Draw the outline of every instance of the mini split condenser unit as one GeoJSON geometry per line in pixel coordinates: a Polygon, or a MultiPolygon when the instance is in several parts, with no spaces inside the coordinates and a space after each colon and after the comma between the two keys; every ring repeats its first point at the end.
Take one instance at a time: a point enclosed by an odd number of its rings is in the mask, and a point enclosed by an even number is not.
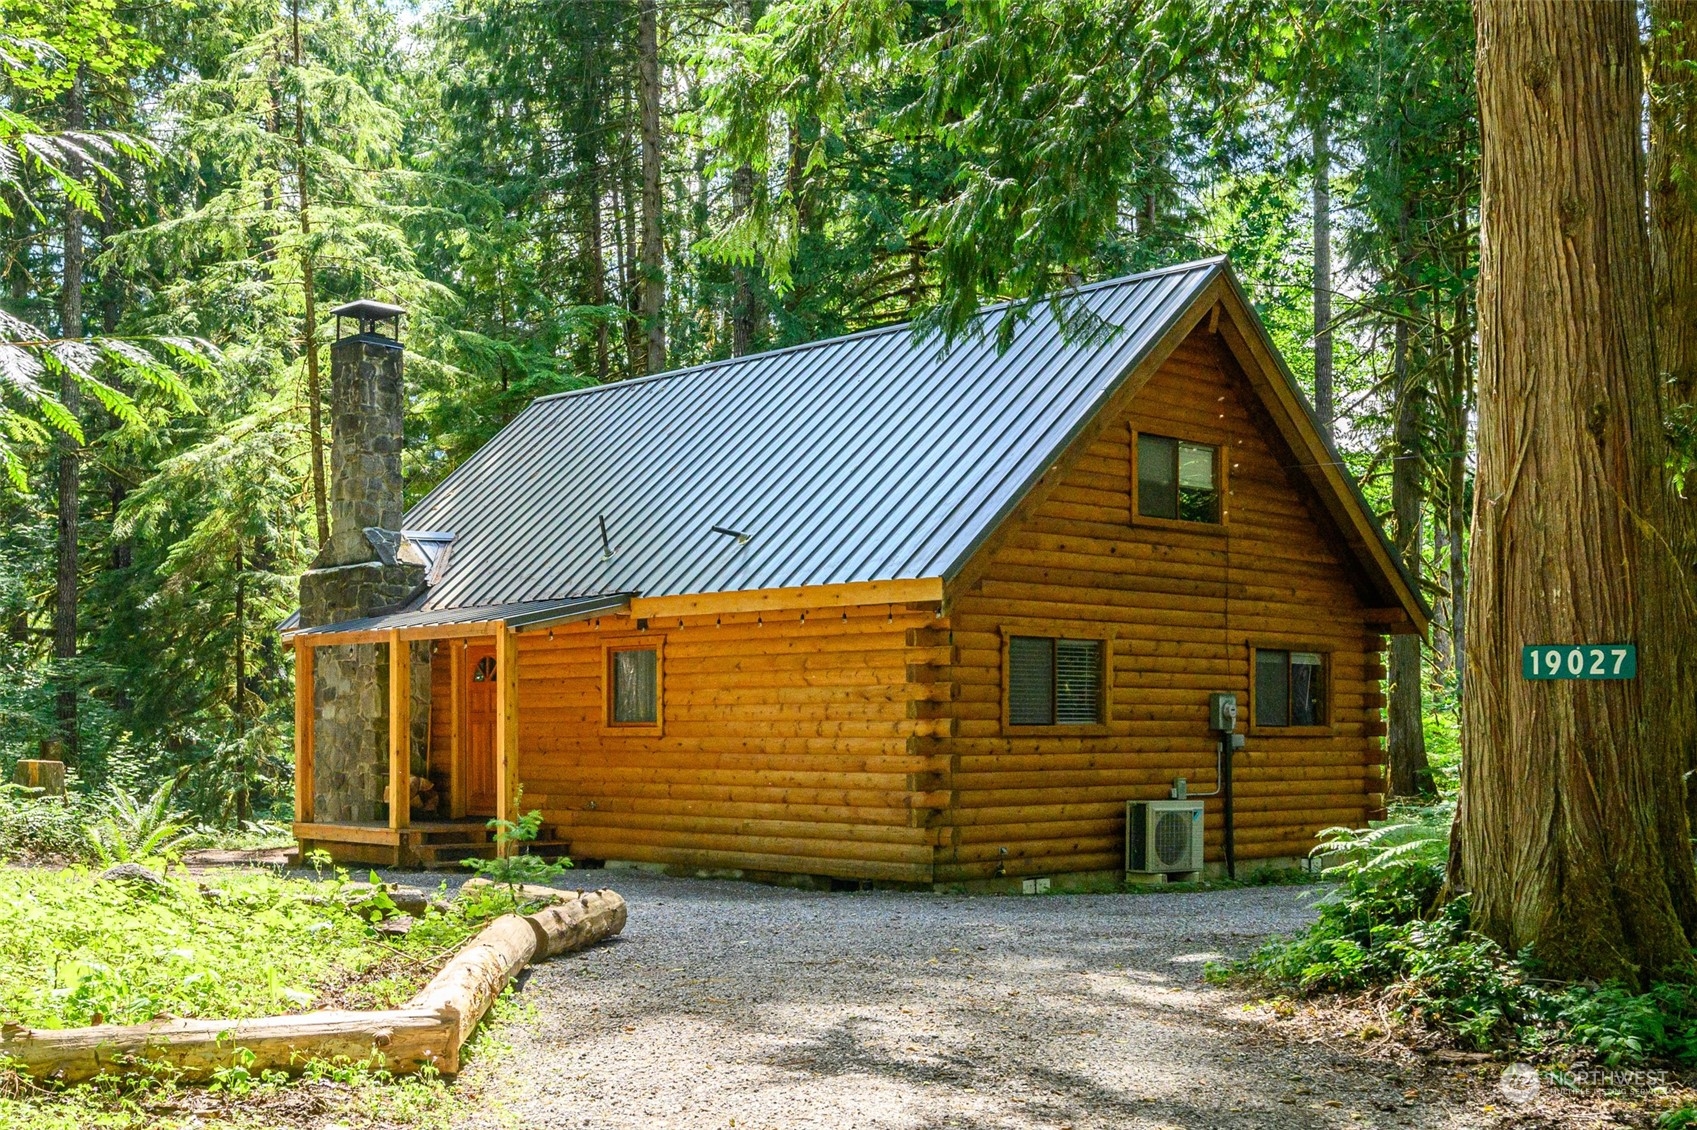
{"type": "Polygon", "coordinates": [[[1128,801],[1126,815],[1126,871],[1143,873],[1172,873],[1197,872],[1203,870],[1203,802],[1194,800],[1128,801]]]}

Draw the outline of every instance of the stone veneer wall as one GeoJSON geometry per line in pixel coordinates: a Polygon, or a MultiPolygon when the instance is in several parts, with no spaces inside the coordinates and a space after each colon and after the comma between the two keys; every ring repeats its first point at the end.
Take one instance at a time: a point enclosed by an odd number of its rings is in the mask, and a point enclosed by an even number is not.
{"type": "MultiPolygon", "coordinates": [[[[401,346],[376,334],[341,338],[332,347],[331,537],[300,582],[301,624],[309,628],[359,618],[396,606],[415,594],[425,578],[422,565],[383,564],[364,535],[365,527],[398,530],[402,516],[401,452],[404,399],[401,346]]],[[[388,693],[390,661],[387,644],[321,646],[315,658],[314,818],[322,823],[375,822],[386,812],[382,800],[388,777],[388,693]]],[[[428,718],[428,645],[409,646],[414,717],[412,751],[415,773],[422,760],[418,717],[428,718]],[[420,678],[420,651],[425,671],[420,678]]]]}

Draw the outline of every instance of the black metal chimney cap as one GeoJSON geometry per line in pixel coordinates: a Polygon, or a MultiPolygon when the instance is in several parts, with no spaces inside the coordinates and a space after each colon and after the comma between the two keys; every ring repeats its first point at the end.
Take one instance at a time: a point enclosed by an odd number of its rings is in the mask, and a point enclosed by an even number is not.
{"type": "Polygon", "coordinates": [[[400,306],[373,300],[355,300],[333,308],[329,312],[337,318],[337,339],[342,338],[340,319],[346,317],[358,320],[361,334],[378,334],[378,323],[391,322],[393,332],[386,335],[398,341],[400,319],[405,311],[400,306]]]}

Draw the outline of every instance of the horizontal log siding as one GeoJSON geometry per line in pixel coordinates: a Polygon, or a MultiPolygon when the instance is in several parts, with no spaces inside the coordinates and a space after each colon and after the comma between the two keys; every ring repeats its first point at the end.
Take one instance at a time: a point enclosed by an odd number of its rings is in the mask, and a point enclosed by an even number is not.
{"type": "Polygon", "coordinates": [[[518,779],[524,788],[523,809],[539,808],[575,856],[701,868],[923,882],[932,879],[934,830],[926,826],[937,777],[916,749],[916,734],[930,732],[923,686],[909,680],[909,631],[934,623],[936,611],[883,605],[794,612],[706,615],[650,621],[649,634],[663,639],[663,733],[607,734],[602,727],[602,643],[636,630],[631,619],[618,617],[518,635],[518,779]]]}
{"type": "MultiPolygon", "coordinates": [[[[953,601],[949,621],[956,664],[937,676],[954,684],[955,737],[928,743],[947,762],[954,806],[939,819],[938,881],[1112,869],[1123,866],[1124,801],[1166,797],[1173,778],[1184,776],[1196,792],[1216,785],[1215,756],[1206,728],[1209,691],[1236,691],[1247,720],[1250,641],[1286,640],[1330,649],[1333,732],[1323,736],[1253,736],[1235,764],[1236,845],[1241,860],[1306,854],[1320,827],[1363,823],[1379,785],[1380,647],[1345,567],[1284,465],[1292,458],[1252,406],[1253,394],[1226,373],[1211,335],[1200,330],[1181,346],[1039,506],[994,546],[979,583],[953,601]],[[1023,619],[1113,627],[1114,677],[1109,734],[1005,737],[1001,715],[1001,630],[1023,619]],[[1227,445],[1227,534],[1132,525],[1130,437],[1133,429],[1227,445]]],[[[1222,858],[1221,810],[1218,798],[1206,798],[1207,858],[1222,858]]]]}

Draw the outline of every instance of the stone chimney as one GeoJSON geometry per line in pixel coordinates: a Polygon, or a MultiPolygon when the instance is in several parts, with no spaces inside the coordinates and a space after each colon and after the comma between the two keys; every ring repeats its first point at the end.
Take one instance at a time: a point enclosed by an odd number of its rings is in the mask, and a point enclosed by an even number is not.
{"type": "MultiPolygon", "coordinates": [[[[401,607],[422,590],[426,567],[402,559],[400,529],[403,513],[401,466],[404,409],[403,352],[398,336],[400,307],[362,300],[336,308],[338,337],[331,348],[330,538],[300,581],[300,626],[315,627],[381,614],[401,607]],[[342,319],[354,319],[359,332],[342,335],[342,319]]],[[[325,823],[377,821],[388,775],[388,694],[390,658],[386,644],[363,644],[320,647],[315,664],[314,818],[325,823]]],[[[409,647],[409,671],[417,698],[420,666],[409,647]]],[[[428,653],[421,667],[424,692],[428,696],[428,653]]]]}

